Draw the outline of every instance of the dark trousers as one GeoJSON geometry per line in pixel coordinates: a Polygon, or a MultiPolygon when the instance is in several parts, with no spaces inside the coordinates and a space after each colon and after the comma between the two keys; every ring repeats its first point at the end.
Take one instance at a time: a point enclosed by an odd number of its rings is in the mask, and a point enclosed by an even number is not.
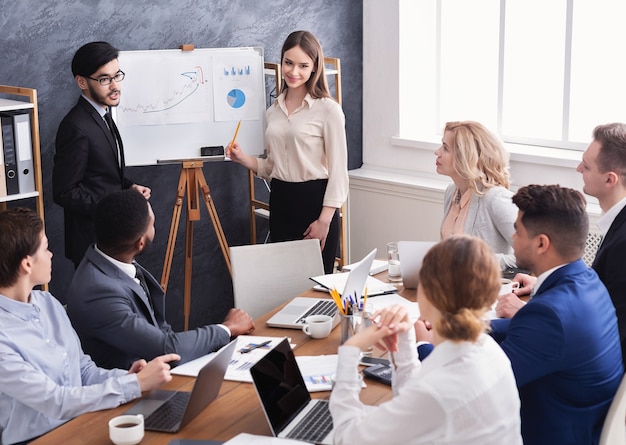
{"type": "MultiPolygon", "coordinates": [[[[312,222],[318,219],[321,211],[327,184],[327,179],[293,183],[272,179],[271,183],[270,204],[270,238],[272,242],[289,241],[303,239],[305,231],[312,222]]],[[[322,252],[325,273],[332,273],[334,269],[334,264],[339,242],[340,227],[338,211],[335,211],[329,230],[324,248],[322,252]]]]}

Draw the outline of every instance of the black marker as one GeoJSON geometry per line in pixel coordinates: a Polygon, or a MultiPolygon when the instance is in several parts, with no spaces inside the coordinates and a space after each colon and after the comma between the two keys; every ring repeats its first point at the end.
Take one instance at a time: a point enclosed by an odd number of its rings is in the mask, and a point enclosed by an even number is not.
{"type": "Polygon", "coordinates": [[[258,344],[254,344],[249,346],[245,348],[242,348],[239,352],[243,354],[244,353],[248,353],[255,349],[260,348],[266,346],[270,344],[272,340],[268,340],[258,344]]]}

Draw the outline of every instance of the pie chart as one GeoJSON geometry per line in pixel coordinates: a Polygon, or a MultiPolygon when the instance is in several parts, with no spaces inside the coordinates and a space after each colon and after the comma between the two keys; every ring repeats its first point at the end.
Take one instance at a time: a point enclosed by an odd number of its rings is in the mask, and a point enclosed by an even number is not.
{"type": "Polygon", "coordinates": [[[233,89],[228,92],[227,97],[227,102],[231,107],[236,109],[240,108],[244,105],[246,101],[246,97],[243,91],[239,89],[233,89]]]}

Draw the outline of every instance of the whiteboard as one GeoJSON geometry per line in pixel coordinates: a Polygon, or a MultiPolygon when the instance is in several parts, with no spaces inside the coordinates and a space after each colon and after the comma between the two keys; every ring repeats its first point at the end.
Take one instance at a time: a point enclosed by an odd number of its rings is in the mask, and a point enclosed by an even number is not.
{"type": "Polygon", "coordinates": [[[236,138],[246,153],[256,156],[263,154],[265,121],[265,88],[263,50],[257,47],[195,49],[191,51],[164,50],[121,51],[119,55],[120,68],[126,75],[122,85],[120,104],[112,111],[124,144],[126,166],[153,165],[169,160],[192,159],[200,157],[200,148],[207,146],[227,146],[232,139],[239,121],[242,121],[236,138]]]}

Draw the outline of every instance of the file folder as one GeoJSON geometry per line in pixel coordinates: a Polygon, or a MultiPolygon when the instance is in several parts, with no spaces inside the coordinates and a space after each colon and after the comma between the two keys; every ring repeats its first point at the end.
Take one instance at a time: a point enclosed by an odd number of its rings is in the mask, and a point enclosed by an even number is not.
{"type": "MultiPolygon", "coordinates": [[[[4,155],[3,142],[0,136],[0,198],[7,196],[6,181],[6,175],[4,163],[4,155]]],[[[0,131],[1,133],[1,128],[0,131]]]]}
{"type": "Polygon", "coordinates": [[[28,109],[23,112],[14,114],[14,132],[17,157],[17,168],[19,193],[27,193],[35,191],[35,182],[33,169],[32,146],[30,115],[28,109]]]}
{"type": "Polygon", "coordinates": [[[18,194],[19,192],[19,186],[17,170],[17,159],[15,149],[14,131],[13,122],[13,115],[6,113],[1,113],[0,118],[2,133],[2,137],[4,157],[5,177],[6,183],[7,195],[18,194]]]}

